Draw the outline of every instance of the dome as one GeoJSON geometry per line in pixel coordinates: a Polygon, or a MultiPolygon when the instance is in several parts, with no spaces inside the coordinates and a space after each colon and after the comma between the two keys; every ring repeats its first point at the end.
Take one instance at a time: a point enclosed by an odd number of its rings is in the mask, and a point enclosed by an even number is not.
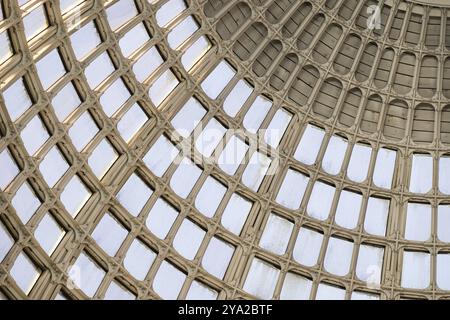
{"type": "Polygon", "coordinates": [[[0,299],[273,299],[277,300],[364,299],[387,300],[414,299],[445,299],[450,297],[450,63],[450,3],[444,0],[33,0],[2,0],[0,22],[0,276],[0,299]]]}

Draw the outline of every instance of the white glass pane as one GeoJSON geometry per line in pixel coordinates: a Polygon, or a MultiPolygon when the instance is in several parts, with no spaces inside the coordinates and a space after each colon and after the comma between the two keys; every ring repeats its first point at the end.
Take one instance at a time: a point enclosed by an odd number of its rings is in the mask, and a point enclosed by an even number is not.
{"type": "Polygon", "coordinates": [[[36,36],[44,30],[46,29],[48,24],[47,21],[44,6],[40,5],[23,18],[23,22],[24,26],[26,39],[29,40],[36,36]]]}
{"type": "Polygon", "coordinates": [[[78,151],[82,151],[87,144],[92,140],[99,130],[96,124],[88,112],[84,112],[75,122],[69,130],[68,133],[75,147],[78,151]]]}
{"type": "Polygon", "coordinates": [[[421,241],[425,241],[429,239],[431,235],[431,218],[432,210],[430,204],[408,203],[407,210],[406,224],[405,233],[405,238],[409,240],[421,241]]]}
{"type": "Polygon", "coordinates": [[[60,8],[62,13],[64,13],[70,10],[79,4],[85,1],[86,0],[60,0],[60,8]]]}
{"type": "Polygon", "coordinates": [[[253,88],[244,80],[239,80],[235,86],[224,101],[223,108],[226,113],[232,117],[236,116],[253,91],[253,88]]]}
{"type": "Polygon", "coordinates": [[[197,125],[205,115],[206,111],[204,107],[194,98],[190,98],[173,119],[172,119],[171,123],[172,125],[182,137],[186,138],[189,137],[192,132],[197,125]]]}
{"type": "Polygon", "coordinates": [[[288,244],[293,228],[293,223],[279,216],[272,214],[270,214],[263,233],[259,243],[260,246],[265,249],[279,255],[283,255],[287,248],[288,244]]]}
{"type": "Polygon", "coordinates": [[[351,300],[380,300],[380,296],[375,294],[362,292],[361,292],[355,291],[352,293],[351,300]]]}
{"type": "Polygon", "coordinates": [[[321,283],[320,283],[318,287],[315,300],[344,300],[345,298],[345,290],[334,286],[321,283]]]}
{"type": "Polygon", "coordinates": [[[170,69],[164,72],[152,85],[149,90],[149,95],[152,101],[157,108],[164,101],[177,86],[179,84],[179,80],[178,80],[170,69]]]}
{"type": "Polygon", "coordinates": [[[403,258],[403,262],[401,283],[402,287],[414,289],[424,289],[428,287],[430,283],[430,254],[422,252],[404,251],[403,258]]]}
{"type": "Polygon", "coordinates": [[[98,267],[86,254],[82,252],[76,261],[74,265],[70,268],[68,273],[74,284],[90,297],[93,297],[101,283],[105,275],[105,271],[98,267]]]}
{"type": "Polygon", "coordinates": [[[307,300],[309,299],[312,286],[312,281],[299,275],[288,272],[285,278],[280,296],[280,300],[307,300]]]}
{"type": "Polygon", "coordinates": [[[112,30],[115,30],[125,23],[137,14],[137,11],[133,0],[120,0],[110,7],[106,9],[107,18],[112,30]]]}
{"type": "Polygon", "coordinates": [[[128,231],[113,217],[107,212],[102,218],[96,227],[93,233],[92,232],[92,237],[96,242],[107,254],[114,257],[118,250],[128,234],[128,231]]]}
{"type": "Polygon", "coordinates": [[[146,114],[136,102],[123,116],[117,125],[117,128],[122,137],[126,142],[130,142],[147,121],[148,117],[146,114]]]}
{"type": "Polygon", "coordinates": [[[139,58],[133,66],[133,71],[135,74],[138,81],[142,82],[147,79],[150,75],[154,73],[160,65],[164,63],[163,59],[156,48],[157,47],[153,47],[150,49],[139,58]]]}
{"type": "Polygon", "coordinates": [[[442,241],[446,242],[450,242],[450,205],[444,204],[446,205],[439,205],[437,211],[438,209],[437,228],[438,238],[442,241]]]}
{"type": "Polygon", "coordinates": [[[36,229],[34,235],[36,239],[47,254],[50,255],[52,254],[62,239],[65,234],[65,232],[62,228],[56,221],[51,214],[47,213],[42,219],[36,229]]]}
{"type": "Polygon", "coordinates": [[[198,210],[207,217],[212,218],[216,211],[226,192],[227,188],[222,184],[212,177],[208,177],[204,183],[197,196],[195,201],[195,205],[198,210]]]}
{"type": "Polygon", "coordinates": [[[128,211],[128,212],[134,216],[137,216],[140,212],[154,191],[148,187],[135,173],[133,173],[118,193],[117,195],[117,199],[128,211]]]}
{"type": "Polygon", "coordinates": [[[235,76],[235,71],[226,61],[222,60],[215,68],[207,77],[202,83],[201,86],[207,95],[212,99],[216,99],[226,86],[231,80],[235,76]]]}
{"type": "Polygon", "coordinates": [[[352,256],[353,248],[353,242],[332,237],[329,240],[324,261],[324,266],[327,271],[336,275],[340,276],[344,276],[348,274],[350,266],[352,256]]]}
{"type": "Polygon", "coordinates": [[[389,200],[372,197],[369,197],[367,206],[365,219],[364,226],[365,231],[371,234],[380,236],[384,236],[386,233],[386,228],[389,211],[390,202],[389,200]]]}
{"type": "Polygon", "coordinates": [[[0,223],[0,262],[2,261],[9,251],[13,245],[14,244],[14,240],[10,234],[1,222],[0,223]]]}
{"type": "Polygon", "coordinates": [[[218,295],[218,292],[197,281],[193,281],[186,297],[186,300],[216,300],[218,295]]]}
{"type": "Polygon", "coordinates": [[[446,156],[442,156],[439,160],[439,189],[442,193],[446,194],[450,194],[450,157],[446,156]]]}
{"type": "Polygon", "coordinates": [[[243,121],[243,125],[248,131],[252,133],[256,133],[260,127],[266,116],[272,106],[273,102],[261,96],[258,96],[246,113],[243,121]]]}
{"type": "Polygon", "coordinates": [[[100,179],[104,176],[118,158],[118,155],[116,151],[110,144],[106,139],[103,139],[93,151],[91,155],[88,160],[89,165],[96,176],[100,179]]]}
{"type": "Polygon", "coordinates": [[[127,57],[129,56],[146,43],[150,38],[148,33],[143,23],[140,23],[134,27],[125,34],[119,41],[119,45],[124,56],[127,57]]]}
{"type": "Polygon", "coordinates": [[[369,245],[360,245],[359,252],[356,269],[356,274],[359,279],[366,282],[370,286],[375,286],[380,284],[381,280],[381,273],[383,265],[383,261],[384,249],[382,248],[369,245]]]}
{"type": "Polygon", "coordinates": [[[2,171],[0,175],[0,188],[4,190],[15,177],[19,172],[19,168],[18,168],[16,163],[12,158],[8,150],[6,149],[0,153],[0,167],[2,171]]]}
{"type": "Polygon", "coordinates": [[[70,82],[53,98],[52,103],[56,114],[60,122],[64,121],[76,108],[80,105],[81,101],[72,83],[70,82]]]}
{"type": "Polygon", "coordinates": [[[283,109],[278,110],[272,119],[264,134],[264,140],[266,143],[274,148],[277,148],[292,118],[292,115],[283,109]]]}
{"type": "Polygon", "coordinates": [[[204,129],[200,134],[195,142],[195,147],[206,157],[210,157],[214,151],[221,141],[227,130],[220,122],[213,118],[208,123],[204,128],[204,129]]]}
{"type": "Polygon", "coordinates": [[[176,219],[178,215],[178,211],[165,201],[161,198],[159,198],[154,205],[151,210],[148,216],[146,221],[146,225],[151,232],[161,239],[165,239],[169,231],[176,219]]]}
{"type": "Polygon", "coordinates": [[[36,211],[41,204],[40,200],[36,196],[32,188],[25,182],[18,190],[14,196],[11,202],[16,211],[16,212],[23,223],[26,224],[36,211]]]}
{"type": "Polygon", "coordinates": [[[0,64],[2,64],[8,60],[13,54],[12,50],[11,45],[7,31],[3,31],[5,32],[0,33],[0,64]]]}
{"type": "Polygon", "coordinates": [[[21,133],[21,137],[27,151],[30,155],[34,155],[49,138],[49,134],[39,116],[35,116],[26,126],[21,133]]]}
{"type": "Polygon", "coordinates": [[[60,56],[56,49],[46,55],[38,61],[35,65],[41,82],[44,89],[46,90],[60,78],[66,73],[65,67],[62,63],[60,56]]]}
{"type": "Polygon", "coordinates": [[[181,59],[181,61],[186,70],[190,70],[206,53],[211,47],[211,45],[205,36],[202,36],[186,50],[181,59]]]}
{"type": "Polygon", "coordinates": [[[308,124],[297,148],[294,155],[294,158],[301,162],[305,164],[310,165],[314,164],[320,149],[323,139],[325,135],[325,131],[312,125],[308,124]]]}
{"type": "Polygon", "coordinates": [[[436,260],[437,266],[437,270],[436,281],[439,288],[443,290],[450,290],[450,272],[449,274],[450,266],[450,254],[446,253],[447,254],[438,254],[436,260]]]}
{"type": "Polygon", "coordinates": [[[162,6],[157,12],[156,15],[156,19],[159,26],[164,26],[171,21],[176,17],[183,11],[186,9],[186,5],[184,1],[185,0],[170,0],[162,6]]]}
{"type": "Polygon", "coordinates": [[[177,169],[174,173],[170,181],[170,185],[176,194],[185,199],[190,193],[195,184],[202,173],[202,170],[197,166],[190,160],[186,158],[184,158],[179,165],[177,169]]]}
{"type": "Polygon", "coordinates": [[[193,260],[201,244],[206,232],[202,229],[196,224],[187,219],[185,219],[178,230],[176,235],[173,241],[173,248],[179,252],[183,257],[189,260],[193,260]]]}
{"type": "Polygon", "coordinates": [[[241,233],[242,228],[252,207],[252,203],[239,195],[235,193],[231,197],[222,215],[221,222],[224,227],[231,232],[237,235],[241,233]]]}
{"type": "Polygon", "coordinates": [[[430,191],[432,187],[433,177],[433,159],[430,155],[420,154],[414,154],[412,160],[411,178],[410,182],[409,191],[416,193],[426,193],[430,191]]]}
{"type": "Polygon", "coordinates": [[[249,148],[247,144],[239,138],[237,136],[233,135],[229,140],[226,145],[219,157],[217,161],[220,167],[223,171],[229,175],[234,175],[241,164],[249,148]]]}
{"type": "Polygon", "coordinates": [[[73,34],[70,37],[71,42],[76,58],[81,61],[82,60],[101,43],[101,40],[97,29],[93,21],[91,21],[84,26],[73,34]]]}
{"type": "Polygon", "coordinates": [[[102,83],[109,75],[115,71],[114,65],[113,65],[111,60],[107,52],[103,52],[92,62],[86,67],[84,72],[88,82],[89,86],[93,89],[102,83]]]}
{"type": "Polygon", "coordinates": [[[242,178],[242,182],[248,187],[252,190],[256,192],[259,188],[270,166],[272,160],[264,154],[257,152],[255,152],[250,159],[244,172],[242,178]]]}
{"type": "Polygon", "coordinates": [[[135,239],[128,250],[125,257],[124,262],[124,266],[129,272],[132,276],[139,280],[144,280],[146,276],[156,257],[156,253],[155,253],[140,241],[137,239],[135,239]]]}
{"type": "Polygon", "coordinates": [[[121,78],[120,78],[108,87],[100,98],[100,102],[106,115],[109,117],[113,116],[116,112],[130,97],[130,93],[126,86],[121,78]]]}
{"type": "Polygon", "coordinates": [[[105,294],[104,299],[105,300],[135,300],[136,298],[133,294],[123,288],[114,281],[112,281],[105,294]]]}
{"type": "Polygon", "coordinates": [[[78,213],[91,196],[91,193],[84,184],[79,178],[78,176],[74,176],[69,182],[66,186],[61,194],[60,198],[67,211],[71,214],[72,217],[76,217],[78,213]]]}
{"type": "Polygon", "coordinates": [[[259,298],[266,300],[272,298],[274,291],[278,278],[280,270],[257,258],[253,258],[251,266],[244,284],[243,290],[259,298]]]}
{"type": "Polygon", "coordinates": [[[69,167],[68,163],[66,161],[61,154],[57,146],[54,146],[47,154],[39,166],[40,171],[48,185],[52,188],[56,183],[62,176],[66,172],[69,167]]]}
{"type": "Polygon", "coordinates": [[[186,275],[171,264],[165,261],[163,261],[154,279],[153,284],[153,288],[156,293],[163,299],[168,300],[175,300],[178,296],[181,289],[186,278],[186,275]]]}
{"type": "Polygon", "coordinates": [[[323,238],[323,234],[306,228],[301,228],[299,232],[293,252],[293,256],[295,260],[303,265],[311,267],[317,264],[317,262],[322,244],[323,238]]]}
{"type": "Polygon", "coordinates": [[[166,171],[179,152],[173,145],[165,136],[161,136],[154,144],[148,152],[144,157],[143,160],[146,165],[156,176],[161,177],[166,171]]]}
{"type": "Polygon", "coordinates": [[[356,182],[362,182],[366,180],[371,158],[372,148],[369,146],[359,144],[355,144],[352,153],[348,167],[347,172],[348,177],[352,180],[356,182]]]}
{"type": "Polygon", "coordinates": [[[379,187],[390,189],[392,185],[392,183],[394,172],[397,152],[389,149],[381,148],[378,152],[375,167],[373,177],[373,183],[379,187]]]}
{"type": "Polygon", "coordinates": [[[362,200],[362,195],[352,192],[343,189],[340,196],[338,206],[337,205],[335,220],[337,224],[343,227],[349,229],[355,229],[358,223],[359,216],[362,200]]]}
{"type": "Polygon", "coordinates": [[[26,88],[22,78],[14,83],[7,89],[3,92],[3,96],[5,104],[12,121],[16,120],[33,104],[29,96],[26,88]]]}
{"type": "Polygon", "coordinates": [[[314,186],[311,196],[308,203],[307,212],[310,216],[322,221],[327,219],[329,215],[334,195],[335,191],[334,187],[319,181],[317,181],[314,186]]]}
{"type": "Polygon", "coordinates": [[[209,243],[202,260],[202,266],[206,271],[222,280],[233,256],[235,248],[231,245],[219,239],[214,237],[209,243]]]}
{"type": "Polygon", "coordinates": [[[277,196],[276,201],[282,205],[290,209],[295,210],[299,208],[301,203],[307,186],[310,178],[306,176],[301,173],[291,169],[290,168],[287,172],[277,196]]]}
{"type": "Polygon", "coordinates": [[[198,30],[198,26],[192,16],[188,16],[174,28],[172,30],[167,37],[168,42],[171,48],[176,49],[182,44],[198,30]]]}
{"type": "Polygon", "coordinates": [[[322,168],[328,173],[333,175],[337,175],[341,169],[347,147],[347,140],[337,136],[332,136],[328,144],[322,163],[322,168]]]}
{"type": "Polygon", "coordinates": [[[33,262],[29,258],[23,251],[17,257],[10,271],[10,275],[15,281],[19,288],[26,294],[30,292],[37,280],[40,274],[33,262]]]}

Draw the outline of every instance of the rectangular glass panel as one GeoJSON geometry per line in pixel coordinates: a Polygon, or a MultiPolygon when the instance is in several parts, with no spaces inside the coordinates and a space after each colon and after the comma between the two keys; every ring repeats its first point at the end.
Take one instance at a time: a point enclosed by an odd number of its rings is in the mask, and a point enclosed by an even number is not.
{"type": "Polygon", "coordinates": [[[163,299],[168,300],[176,300],[186,279],[186,275],[175,267],[170,263],[164,260],[161,265],[153,281],[153,288],[156,293],[163,299]]]}
{"type": "Polygon", "coordinates": [[[271,299],[273,295],[280,271],[280,270],[265,262],[255,257],[253,259],[244,284],[243,290],[259,298],[266,300],[271,299]]]}
{"type": "Polygon", "coordinates": [[[260,247],[261,247],[271,252],[279,255],[283,255],[286,251],[290,238],[294,225],[293,223],[275,214],[271,213],[269,217],[259,243],[260,247]]]}
{"type": "Polygon", "coordinates": [[[433,158],[428,154],[414,154],[412,157],[412,165],[410,182],[409,191],[416,193],[426,193],[430,191],[432,187],[433,179],[433,158]]]}
{"type": "Polygon", "coordinates": [[[310,197],[307,208],[307,212],[310,216],[323,221],[327,219],[330,213],[335,191],[335,187],[329,185],[319,181],[318,180],[315,184],[310,197]]]}
{"type": "Polygon", "coordinates": [[[420,241],[426,241],[430,238],[431,234],[431,220],[432,210],[430,204],[412,203],[408,203],[407,210],[406,224],[405,231],[405,238],[409,240],[420,241]]]}
{"type": "Polygon", "coordinates": [[[137,217],[150,197],[153,193],[153,190],[144,183],[140,177],[133,173],[118,193],[116,197],[119,202],[127,209],[130,214],[137,217]]]}
{"type": "Polygon", "coordinates": [[[244,80],[239,80],[235,86],[224,101],[223,108],[226,113],[232,117],[235,117],[252,93],[254,89],[244,80]]]}
{"type": "Polygon", "coordinates": [[[341,193],[336,211],[335,220],[337,224],[343,227],[349,229],[355,229],[358,223],[362,200],[362,195],[347,190],[343,190],[341,193]]]}
{"type": "Polygon", "coordinates": [[[173,248],[179,252],[183,257],[189,260],[193,260],[196,255],[206,233],[203,229],[202,229],[196,224],[187,219],[184,219],[183,222],[178,230],[176,235],[173,241],[173,248]]]}
{"type": "Polygon", "coordinates": [[[189,195],[192,189],[196,183],[203,171],[190,160],[186,158],[184,158],[173,175],[170,181],[170,186],[180,197],[185,198],[189,195]]]}
{"type": "Polygon", "coordinates": [[[350,267],[352,257],[353,249],[353,242],[332,237],[330,237],[328,244],[324,261],[324,266],[327,271],[336,275],[340,276],[344,276],[348,274],[350,267]]]}
{"type": "Polygon", "coordinates": [[[328,144],[326,152],[322,161],[322,167],[328,174],[336,175],[340,172],[345,155],[347,149],[348,141],[338,136],[332,136],[328,144]]]}
{"type": "Polygon", "coordinates": [[[308,124],[305,130],[298,146],[295,152],[294,158],[303,163],[309,165],[315,164],[324,136],[325,136],[325,131],[310,124],[308,124]]]}
{"type": "Polygon", "coordinates": [[[301,173],[291,169],[290,168],[287,172],[279,191],[276,200],[278,203],[290,209],[295,210],[299,208],[303,198],[305,192],[309,182],[309,178],[301,173]]]}
{"type": "Polygon", "coordinates": [[[125,268],[127,269],[132,276],[139,280],[144,280],[150,269],[156,257],[156,253],[145,245],[139,240],[135,239],[131,245],[127,252],[123,263],[125,268]]]}
{"type": "Polygon", "coordinates": [[[365,219],[364,226],[365,231],[371,234],[381,236],[385,236],[386,232],[387,218],[388,218],[390,202],[389,200],[378,198],[373,197],[369,197],[367,206],[365,219]]]}
{"type": "Polygon", "coordinates": [[[353,181],[358,182],[362,182],[366,180],[371,158],[372,150],[371,146],[364,145],[360,144],[355,144],[352,153],[349,164],[347,170],[347,176],[353,181]]]}
{"type": "Polygon", "coordinates": [[[203,268],[211,274],[215,276],[220,279],[223,279],[229,265],[235,249],[232,245],[215,237],[213,237],[209,243],[202,260],[202,264],[203,268]]]}
{"type": "Polygon", "coordinates": [[[424,289],[428,287],[430,283],[430,254],[423,252],[408,251],[404,251],[403,256],[403,262],[401,283],[402,287],[414,289],[424,289]]]}
{"type": "Polygon", "coordinates": [[[322,244],[323,238],[323,234],[306,228],[302,227],[299,232],[293,252],[293,256],[296,261],[306,266],[311,267],[317,264],[317,262],[322,244]]]}
{"type": "Polygon", "coordinates": [[[392,186],[392,182],[394,174],[396,158],[398,152],[384,148],[380,148],[378,152],[375,167],[373,176],[373,180],[374,184],[378,186],[378,187],[390,189],[392,186]]]}
{"type": "Polygon", "coordinates": [[[235,71],[226,61],[222,60],[208,76],[203,81],[201,85],[202,88],[208,96],[212,99],[216,99],[226,86],[231,80],[235,76],[235,71]]]}
{"type": "Polygon", "coordinates": [[[287,273],[285,278],[280,296],[280,300],[309,300],[310,294],[312,287],[312,281],[302,276],[290,272],[287,273]]]}

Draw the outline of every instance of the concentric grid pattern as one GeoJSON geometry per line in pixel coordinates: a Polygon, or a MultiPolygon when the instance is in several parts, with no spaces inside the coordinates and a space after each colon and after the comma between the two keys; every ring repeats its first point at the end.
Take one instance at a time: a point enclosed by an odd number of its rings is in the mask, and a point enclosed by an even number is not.
{"type": "MultiPolygon", "coordinates": [[[[445,166],[445,79],[436,82],[434,99],[390,90],[405,83],[391,75],[386,89],[375,88],[368,82],[362,85],[320,63],[322,49],[291,52],[288,42],[265,17],[273,2],[257,1],[246,7],[236,1],[216,2],[156,1],[152,3],[124,0],[103,4],[99,2],[35,2],[3,4],[3,62],[0,72],[4,80],[1,114],[1,200],[0,293],[7,298],[219,298],[382,298],[446,298],[449,281],[446,273],[448,244],[445,166]],[[203,144],[201,138],[188,139],[196,121],[199,127],[216,129],[227,144],[237,144],[240,157],[250,150],[241,165],[230,165],[221,158],[223,144],[203,144]],[[234,49],[240,38],[257,19],[271,31],[265,38],[283,38],[262,54],[264,42],[243,61],[242,49],[234,49]],[[346,82],[364,90],[361,107],[384,100],[379,107],[379,124],[371,111],[365,119],[351,95],[346,101],[341,93],[324,97],[346,82]],[[263,135],[256,151],[250,148],[265,127],[284,132],[280,141],[263,135]],[[305,94],[291,99],[295,77],[307,84],[297,92],[305,94]],[[434,105],[438,112],[416,112],[419,101],[434,105]],[[193,154],[176,152],[185,145],[196,145],[193,154]],[[200,157],[214,154],[218,160],[205,164],[200,157]],[[254,152],[267,161],[248,163],[254,152]],[[224,42],[222,29],[232,30],[224,42]],[[346,105],[350,117],[342,117],[346,105]]],[[[335,13],[348,2],[311,3],[312,12],[322,11],[327,25],[333,17],[338,25],[348,25],[335,13]]],[[[443,62],[448,50],[439,44],[434,52],[443,62]]],[[[312,34],[317,43],[326,28],[312,34]]],[[[445,63],[439,63],[439,75],[445,75],[445,63]]],[[[289,12],[306,5],[298,0],[289,12]]],[[[398,3],[410,13],[415,6],[398,3]]],[[[326,59],[336,62],[337,49],[326,59]]],[[[404,45],[393,46],[397,57],[404,45]]],[[[287,12],[278,10],[279,17],[288,17],[287,12]]],[[[423,46],[410,51],[425,52],[423,46]]],[[[417,66],[412,73],[419,79],[417,66]]]]}

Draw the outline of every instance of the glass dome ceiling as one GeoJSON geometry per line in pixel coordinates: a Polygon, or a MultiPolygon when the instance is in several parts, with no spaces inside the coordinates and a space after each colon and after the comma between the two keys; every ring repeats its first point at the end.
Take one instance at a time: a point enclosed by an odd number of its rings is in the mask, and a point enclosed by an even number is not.
{"type": "Polygon", "coordinates": [[[450,297],[450,11],[447,1],[365,0],[182,0],[48,1],[2,0],[0,35],[0,299],[255,299],[444,299],[450,297]]]}

